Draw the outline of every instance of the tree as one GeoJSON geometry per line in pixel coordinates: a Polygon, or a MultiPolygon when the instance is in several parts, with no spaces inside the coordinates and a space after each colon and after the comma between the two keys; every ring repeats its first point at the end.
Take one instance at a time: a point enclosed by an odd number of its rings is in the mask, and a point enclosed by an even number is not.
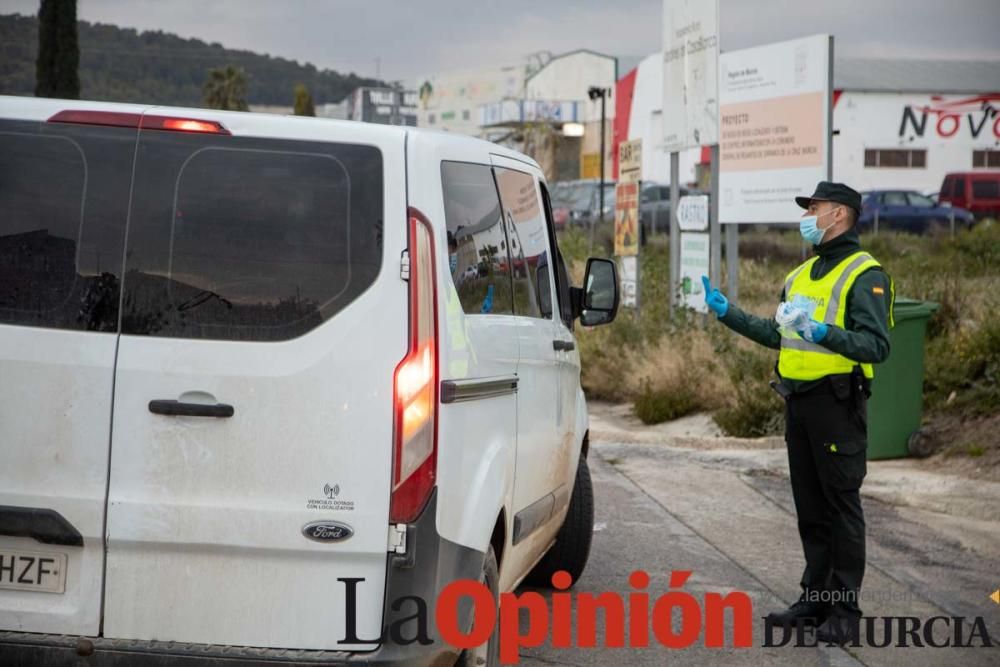
{"type": "Polygon", "coordinates": [[[294,88],[294,115],[301,116],[315,116],[315,109],[313,101],[308,89],[304,84],[298,83],[294,88]]]}
{"type": "Polygon", "coordinates": [[[226,66],[209,70],[207,78],[203,86],[203,103],[210,108],[224,110],[248,111],[246,74],[243,69],[228,65],[226,66]]]}
{"type": "Polygon", "coordinates": [[[76,0],[42,0],[39,12],[39,37],[38,54],[36,62],[36,81],[35,96],[42,97],[76,99],[80,98],[79,61],[79,49],[76,12],[76,0]]]}

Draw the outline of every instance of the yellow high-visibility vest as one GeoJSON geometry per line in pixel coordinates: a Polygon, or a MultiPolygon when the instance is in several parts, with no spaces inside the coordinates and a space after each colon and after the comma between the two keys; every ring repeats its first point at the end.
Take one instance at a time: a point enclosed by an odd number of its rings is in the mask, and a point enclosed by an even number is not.
{"type": "MultiPolygon", "coordinates": [[[[864,251],[859,251],[844,259],[832,270],[818,280],[813,280],[810,275],[812,267],[819,257],[813,257],[788,274],[785,284],[785,300],[790,302],[797,296],[806,297],[816,305],[812,318],[825,324],[845,328],[847,298],[856,279],[864,272],[874,267],[881,267],[880,263],[864,251]]],[[[781,346],[778,365],[778,371],[781,377],[800,381],[816,380],[830,375],[850,373],[859,364],[868,379],[874,378],[874,372],[871,364],[860,364],[818,344],[807,341],[796,333],[782,330],[781,346]]],[[[892,302],[894,298],[894,286],[891,286],[889,322],[892,327],[892,302]]]]}

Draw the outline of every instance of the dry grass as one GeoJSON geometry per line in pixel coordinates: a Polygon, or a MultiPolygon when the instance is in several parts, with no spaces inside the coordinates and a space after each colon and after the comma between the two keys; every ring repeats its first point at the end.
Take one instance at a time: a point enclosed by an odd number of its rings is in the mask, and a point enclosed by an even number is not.
{"type": "MultiPolygon", "coordinates": [[[[589,397],[634,404],[641,419],[650,422],[672,419],[690,411],[714,411],[716,420],[730,436],[759,436],[781,431],[782,403],[767,387],[777,355],[738,337],[720,325],[682,312],[670,313],[667,307],[668,248],[661,236],[644,247],[640,260],[642,278],[641,317],[630,311],[621,312],[617,321],[610,326],[578,331],[583,366],[582,382],[589,397]]],[[[941,307],[929,323],[925,380],[925,419],[932,424],[947,418],[953,438],[992,461],[993,449],[1000,451],[1000,436],[995,432],[954,430],[963,418],[980,420],[1000,412],[1000,297],[1000,225],[984,223],[953,238],[941,235],[922,237],[892,234],[863,239],[863,245],[879,258],[895,281],[897,296],[936,301],[941,307]]],[[[787,272],[798,263],[803,248],[797,232],[751,231],[740,235],[740,307],[765,318],[773,316],[787,272]]],[[[577,285],[581,281],[590,240],[572,229],[560,242],[577,285]]]]}

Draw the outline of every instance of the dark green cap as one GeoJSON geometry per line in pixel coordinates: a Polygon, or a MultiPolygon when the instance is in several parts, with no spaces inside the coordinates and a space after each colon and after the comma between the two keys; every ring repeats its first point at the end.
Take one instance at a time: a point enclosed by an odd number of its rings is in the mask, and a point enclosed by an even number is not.
{"type": "Polygon", "coordinates": [[[795,198],[796,203],[804,209],[809,207],[811,201],[828,201],[842,204],[851,208],[860,216],[862,203],[861,195],[855,190],[844,184],[826,181],[821,181],[817,185],[814,193],[810,196],[799,196],[795,198]]]}

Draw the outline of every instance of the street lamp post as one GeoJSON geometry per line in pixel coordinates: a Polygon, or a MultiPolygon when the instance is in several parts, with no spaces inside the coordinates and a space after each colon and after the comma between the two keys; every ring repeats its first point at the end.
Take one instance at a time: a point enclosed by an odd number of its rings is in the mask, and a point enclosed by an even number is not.
{"type": "Polygon", "coordinates": [[[601,103],[600,151],[600,173],[598,221],[604,222],[604,197],[605,175],[605,148],[606,114],[606,98],[610,96],[611,92],[610,88],[603,88],[595,86],[591,86],[588,91],[588,97],[593,101],[600,97],[601,103]]]}

